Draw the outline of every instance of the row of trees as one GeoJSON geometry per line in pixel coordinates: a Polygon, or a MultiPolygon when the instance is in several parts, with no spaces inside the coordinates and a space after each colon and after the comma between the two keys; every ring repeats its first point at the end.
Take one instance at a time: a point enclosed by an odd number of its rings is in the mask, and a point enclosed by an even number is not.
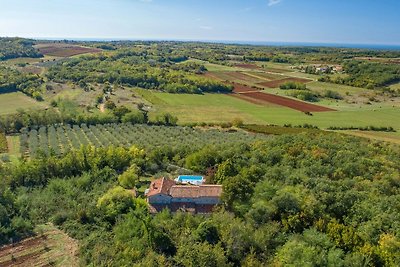
{"type": "Polygon", "coordinates": [[[117,123],[121,122],[126,123],[140,124],[161,125],[173,126],[177,124],[178,118],[168,113],[158,114],[155,118],[149,119],[146,112],[141,110],[134,110],[124,107],[125,106],[113,107],[110,112],[100,113],[85,113],[73,108],[72,109],[63,104],[58,104],[58,109],[54,108],[50,108],[46,110],[18,110],[16,114],[0,116],[0,131],[7,133],[17,133],[22,129],[57,124],[61,123],[75,125],[85,124],[92,125],[100,124],[117,123]]]}

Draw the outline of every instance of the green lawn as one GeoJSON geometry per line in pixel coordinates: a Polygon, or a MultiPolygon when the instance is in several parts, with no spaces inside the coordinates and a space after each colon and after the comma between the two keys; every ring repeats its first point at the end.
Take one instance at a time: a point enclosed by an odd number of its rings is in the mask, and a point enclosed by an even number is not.
{"type": "Polygon", "coordinates": [[[27,96],[20,92],[12,92],[14,93],[10,93],[0,94],[0,115],[2,115],[14,113],[19,109],[43,109],[49,106],[44,102],[39,102],[27,96]]]}
{"type": "Polygon", "coordinates": [[[197,122],[227,122],[231,121],[235,118],[241,118],[247,123],[271,124],[282,125],[287,124],[298,125],[306,123],[316,125],[322,128],[327,128],[331,126],[349,127],[350,126],[390,126],[396,129],[400,130],[400,109],[393,107],[385,107],[379,108],[368,106],[349,108],[334,112],[326,112],[314,113],[313,116],[308,116],[303,113],[288,108],[256,105],[249,102],[226,95],[216,94],[195,95],[183,94],[171,94],[151,91],[139,90],[147,92],[142,97],[154,104],[152,113],[169,112],[177,116],[180,123],[197,122]]]}

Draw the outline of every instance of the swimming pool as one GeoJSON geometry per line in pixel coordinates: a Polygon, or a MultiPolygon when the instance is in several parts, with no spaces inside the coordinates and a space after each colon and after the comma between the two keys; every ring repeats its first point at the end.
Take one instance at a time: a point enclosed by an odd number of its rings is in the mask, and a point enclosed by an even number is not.
{"type": "Polygon", "coordinates": [[[189,184],[200,185],[204,183],[205,181],[203,176],[189,175],[180,175],[182,176],[177,176],[179,177],[175,179],[176,182],[185,184],[189,184]]]}

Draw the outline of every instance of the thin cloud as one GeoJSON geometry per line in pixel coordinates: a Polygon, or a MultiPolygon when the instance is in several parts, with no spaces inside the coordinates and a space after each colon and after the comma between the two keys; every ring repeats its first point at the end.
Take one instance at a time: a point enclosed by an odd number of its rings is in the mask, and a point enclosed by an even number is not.
{"type": "Polygon", "coordinates": [[[278,4],[283,1],[281,0],[269,0],[268,5],[269,6],[273,6],[278,4]]]}
{"type": "Polygon", "coordinates": [[[207,30],[211,30],[214,28],[210,26],[200,26],[200,29],[207,30]]]}

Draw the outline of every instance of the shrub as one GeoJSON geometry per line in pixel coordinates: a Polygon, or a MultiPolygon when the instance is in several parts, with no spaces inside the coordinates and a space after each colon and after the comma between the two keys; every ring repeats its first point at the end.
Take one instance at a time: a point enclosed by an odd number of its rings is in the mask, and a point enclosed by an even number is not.
{"type": "Polygon", "coordinates": [[[280,84],[280,89],[285,90],[295,89],[300,90],[306,90],[307,88],[306,89],[306,84],[296,82],[292,82],[290,81],[285,83],[281,85],[280,84]]]}
{"type": "Polygon", "coordinates": [[[338,93],[338,92],[330,90],[326,90],[323,95],[326,98],[336,99],[339,100],[344,98],[338,93]]]}
{"type": "Polygon", "coordinates": [[[318,102],[319,100],[318,95],[315,93],[310,91],[304,90],[296,90],[288,94],[289,95],[297,98],[304,101],[313,102],[318,102]]]}

